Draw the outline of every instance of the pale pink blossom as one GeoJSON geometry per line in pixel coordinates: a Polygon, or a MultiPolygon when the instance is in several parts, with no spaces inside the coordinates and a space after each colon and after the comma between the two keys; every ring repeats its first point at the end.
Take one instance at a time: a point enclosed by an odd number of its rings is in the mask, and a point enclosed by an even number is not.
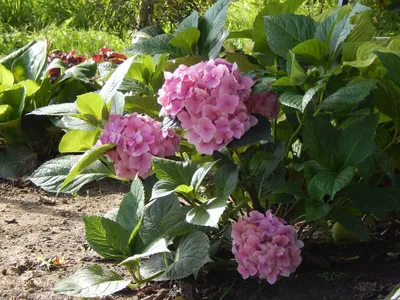
{"type": "Polygon", "coordinates": [[[134,113],[126,116],[114,115],[110,115],[108,122],[99,138],[97,145],[108,144],[112,143],[117,145],[115,149],[105,155],[113,162],[116,175],[122,178],[133,179],[137,176],[145,178],[151,174],[152,156],[163,157],[172,156],[179,149],[180,143],[180,137],[176,134],[174,130],[161,128],[161,123],[154,120],[149,117],[134,113]]]}
{"type": "Polygon", "coordinates": [[[280,277],[287,277],[294,272],[301,263],[301,249],[304,245],[302,241],[298,240],[296,232],[293,226],[287,225],[285,221],[276,217],[269,210],[264,214],[257,211],[251,211],[248,216],[240,217],[237,223],[232,223],[232,251],[238,264],[238,271],[245,280],[251,276],[256,276],[262,279],[266,279],[270,284],[274,284],[280,277]]]}
{"type": "Polygon", "coordinates": [[[246,103],[248,110],[253,114],[258,114],[263,116],[269,119],[274,119],[277,115],[279,113],[280,107],[277,94],[270,92],[261,92],[263,93],[254,94],[249,97],[246,103]]]}
{"type": "Polygon", "coordinates": [[[253,79],[243,76],[237,69],[237,65],[230,63],[223,59],[218,58],[214,60],[205,61],[189,67],[181,65],[173,73],[165,72],[165,83],[159,91],[158,103],[162,106],[162,113],[167,116],[176,117],[181,121],[181,126],[185,131],[184,137],[192,144],[196,146],[197,151],[203,154],[211,154],[216,150],[223,148],[235,138],[240,139],[244,133],[257,123],[257,119],[249,113],[245,103],[250,94],[253,83],[253,79]]]}

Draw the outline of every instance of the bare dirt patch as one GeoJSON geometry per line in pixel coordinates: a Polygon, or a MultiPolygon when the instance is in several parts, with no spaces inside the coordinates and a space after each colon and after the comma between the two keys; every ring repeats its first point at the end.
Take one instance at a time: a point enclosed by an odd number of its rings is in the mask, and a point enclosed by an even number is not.
{"type": "MultiPolygon", "coordinates": [[[[129,189],[129,184],[112,181],[104,181],[90,185],[82,190],[79,195],[71,196],[49,194],[31,186],[16,185],[5,181],[0,181],[0,299],[70,299],[56,294],[52,290],[56,282],[85,266],[93,264],[100,264],[126,275],[123,270],[115,267],[115,263],[105,262],[89,250],[85,240],[82,215],[102,215],[114,208],[118,207],[123,196],[129,189]],[[62,261],[57,267],[57,258],[62,261]]],[[[126,291],[113,296],[108,299],[215,299],[267,299],[271,300],[346,299],[383,299],[400,280],[400,253],[398,228],[391,226],[385,234],[387,238],[365,244],[346,246],[339,246],[328,243],[308,246],[305,250],[305,260],[298,272],[289,279],[282,280],[273,286],[256,280],[243,281],[234,269],[219,268],[200,274],[197,280],[190,278],[184,281],[150,284],[138,294],[134,291],[126,291]],[[181,294],[185,298],[175,298],[181,294]]]]}

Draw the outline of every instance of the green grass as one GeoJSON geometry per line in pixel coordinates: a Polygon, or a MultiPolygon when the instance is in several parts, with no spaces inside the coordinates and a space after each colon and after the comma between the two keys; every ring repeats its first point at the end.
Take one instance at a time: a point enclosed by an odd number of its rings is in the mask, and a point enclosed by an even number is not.
{"type": "Polygon", "coordinates": [[[122,39],[115,35],[106,32],[90,29],[86,30],[80,29],[76,29],[66,26],[61,26],[51,25],[42,30],[29,33],[28,31],[11,29],[5,30],[0,28],[0,57],[5,55],[21,47],[30,41],[35,40],[47,40],[50,50],[58,49],[62,51],[68,51],[75,50],[80,54],[92,54],[97,53],[100,48],[105,47],[109,47],[116,51],[121,51],[130,45],[130,38],[122,39]]]}

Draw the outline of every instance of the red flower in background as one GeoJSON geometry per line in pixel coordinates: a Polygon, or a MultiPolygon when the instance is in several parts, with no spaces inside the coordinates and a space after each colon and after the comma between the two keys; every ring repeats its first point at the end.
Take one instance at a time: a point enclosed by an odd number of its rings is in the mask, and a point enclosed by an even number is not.
{"type": "Polygon", "coordinates": [[[115,52],[110,48],[101,48],[99,51],[99,53],[93,56],[92,59],[97,63],[99,63],[103,61],[107,62],[111,62],[116,64],[120,64],[128,58],[123,54],[115,52]]]}

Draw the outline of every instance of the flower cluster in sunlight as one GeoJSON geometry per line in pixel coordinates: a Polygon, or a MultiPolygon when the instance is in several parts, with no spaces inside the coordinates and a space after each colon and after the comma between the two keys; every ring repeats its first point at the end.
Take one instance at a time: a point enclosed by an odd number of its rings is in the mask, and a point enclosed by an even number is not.
{"type": "Polygon", "coordinates": [[[271,120],[275,118],[279,112],[280,108],[278,100],[278,95],[274,93],[270,92],[263,92],[261,93],[253,94],[247,99],[246,105],[250,113],[254,114],[258,114],[263,116],[271,120]]]}
{"type": "Polygon", "coordinates": [[[232,251],[238,264],[238,271],[245,280],[251,276],[257,276],[262,279],[266,279],[270,284],[274,284],[281,276],[287,277],[296,270],[302,261],[300,249],[304,246],[303,242],[297,239],[297,235],[294,227],[290,225],[286,225],[284,220],[278,218],[268,211],[264,214],[257,211],[251,211],[248,216],[239,218],[237,223],[232,224],[232,251]]]}
{"type": "Polygon", "coordinates": [[[152,159],[153,156],[162,157],[172,156],[175,152],[179,150],[180,138],[173,129],[162,129],[160,123],[147,116],[143,116],[135,113],[126,116],[114,115],[110,115],[108,122],[99,138],[99,144],[115,144],[118,146],[114,149],[106,154],[114,163],[116,175],[122,178],[132,179],[138,176],[145,178],[151,173],[152,159]]]}
{"type": "Polygon", "coordinates": [[[253,82],[251,78],[241,75],[236,64],[232,64],[222,59],[216,59],[199,63],[189,67],[181,64],[173,73],[165,72],[165,83],[159,91],[158,103],[162,105],[162,111],[164,115],[178,118],[181,122],[181,126],[185,131],[185,137],[190,143],[195,145],[198,152],[205,154],[212,154],[214,150],[220,150],[235,138],[239,140],[249,128],[257,123],[257,119],[249,113],[245,103],[250,94],[253,82]]]}

